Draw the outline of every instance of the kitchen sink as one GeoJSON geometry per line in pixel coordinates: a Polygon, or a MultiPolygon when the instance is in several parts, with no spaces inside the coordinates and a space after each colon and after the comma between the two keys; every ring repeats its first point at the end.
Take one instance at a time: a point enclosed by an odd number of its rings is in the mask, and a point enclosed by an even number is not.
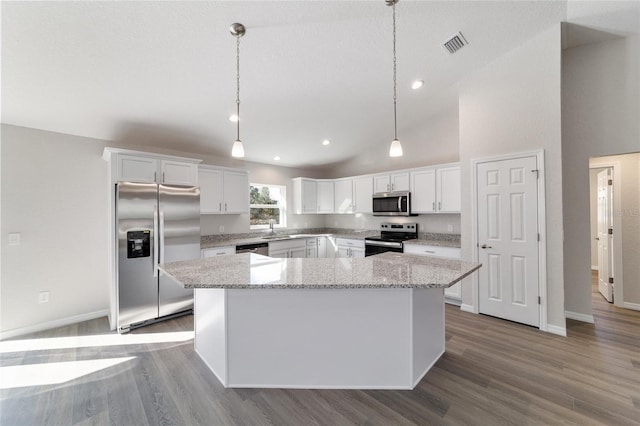
{"type": "Polygon", "coordinates": [[[268,240],[279,239],[286,239],[290,238],[290,236],[284,235],[285,236],[279,235],[275,235],[271,236],[264,236],[260,238],[263,239],[268,240]]]}

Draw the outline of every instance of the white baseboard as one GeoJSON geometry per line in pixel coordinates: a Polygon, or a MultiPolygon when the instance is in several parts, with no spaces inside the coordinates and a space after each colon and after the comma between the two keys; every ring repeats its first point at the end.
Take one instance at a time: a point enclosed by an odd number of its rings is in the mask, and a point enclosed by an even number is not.
{"type": "Polygon", "coordinates": [[[474,306],[472,305],[462,303],[459,308],[463,311],[472,313],[476,313],[474,309],[474,306]]]}
{"type": "Polygon", "coordinates": [[[599,269],[600,268],[596,265],[592,265],[591,268],[592,271],[598,271],[599,269]]]}
{"type": "Polygon", "coordinates": [[[457,306],[461,306],[461,300],[457,298],[449,297],[445,296],[445,303],[457,306]]]}
{"type": "Polygon", "coordinates": [[[18,328],[0,332],[0,340],[3,340],[27,334],[43,331],[76,323],[95,319],[108,316],[109,310],[107,309],[74,316],[46,322],[25,327],[18,328]]]}
{"type": "Polygon", "coordinates": [[[566,318],[584,322],[589,323],[594,323],[594,319],[593,315],[590,315],[573,312],[569,311],[565,311],[565,316],[566,318]]]}
{"type": "Polygon", "coordinates": [[[542,330],[544,331],[561,336],[566,337],[566,327],[563,327],[550,324],[547,324],[546,330],[542,330]]]}
{"type": "Polygon", "coordinates": [[[628,302],[623,302],[623,307],[627,309],[636,310],[640,311],[640,304],[628,302]]]}

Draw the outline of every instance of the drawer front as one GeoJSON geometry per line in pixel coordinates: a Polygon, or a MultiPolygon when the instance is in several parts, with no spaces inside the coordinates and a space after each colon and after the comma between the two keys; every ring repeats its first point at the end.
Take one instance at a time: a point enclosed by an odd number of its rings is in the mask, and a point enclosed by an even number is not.
{"type": "Polygon", "coordinates": [[[432,246],[415,244],[404,244],[404,253],[444,258],[460,259],[461,255],[461,248],[432,246]]]}
{"type": "Polygon", "coordinates": [[[356,239],[337,238],[336,241],[336,245],[341,246],[349,247],[362,248],[364,249],[365,245],[364,240],[356,239]]]}

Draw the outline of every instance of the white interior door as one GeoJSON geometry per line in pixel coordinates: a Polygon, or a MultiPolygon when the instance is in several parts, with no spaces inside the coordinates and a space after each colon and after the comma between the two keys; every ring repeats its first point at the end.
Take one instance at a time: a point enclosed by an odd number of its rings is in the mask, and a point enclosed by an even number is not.
{"type": "Polygon", "coordinates": [[[479,271],[479,312],[490,315],[538,327],[540,323],[539,290],[538,228],[537,161],[535,156],[477,164],[478,226],[479,260],[483,266],[479,271]]]}
{"type": "Polygon", "coordinates": [[[610,180],[610,168],[597,173],[597,205],[598,271],[598,287],[600,292],[608,302],[613,302],[613,284],[608,281],[613,277],[611,253],[612,236],[609,231],[612,230],[612,186],[609,184],[610,180]]]}

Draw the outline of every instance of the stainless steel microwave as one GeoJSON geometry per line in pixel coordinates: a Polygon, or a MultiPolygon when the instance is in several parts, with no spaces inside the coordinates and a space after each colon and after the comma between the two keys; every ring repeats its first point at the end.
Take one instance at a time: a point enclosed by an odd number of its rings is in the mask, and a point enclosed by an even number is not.
{"type": "Polygon", "coordinates": [[[411,216],[411,193],[408,191],[400,191],[396,192],[386,192],[373,194],[373,216],[411,216]]]}

